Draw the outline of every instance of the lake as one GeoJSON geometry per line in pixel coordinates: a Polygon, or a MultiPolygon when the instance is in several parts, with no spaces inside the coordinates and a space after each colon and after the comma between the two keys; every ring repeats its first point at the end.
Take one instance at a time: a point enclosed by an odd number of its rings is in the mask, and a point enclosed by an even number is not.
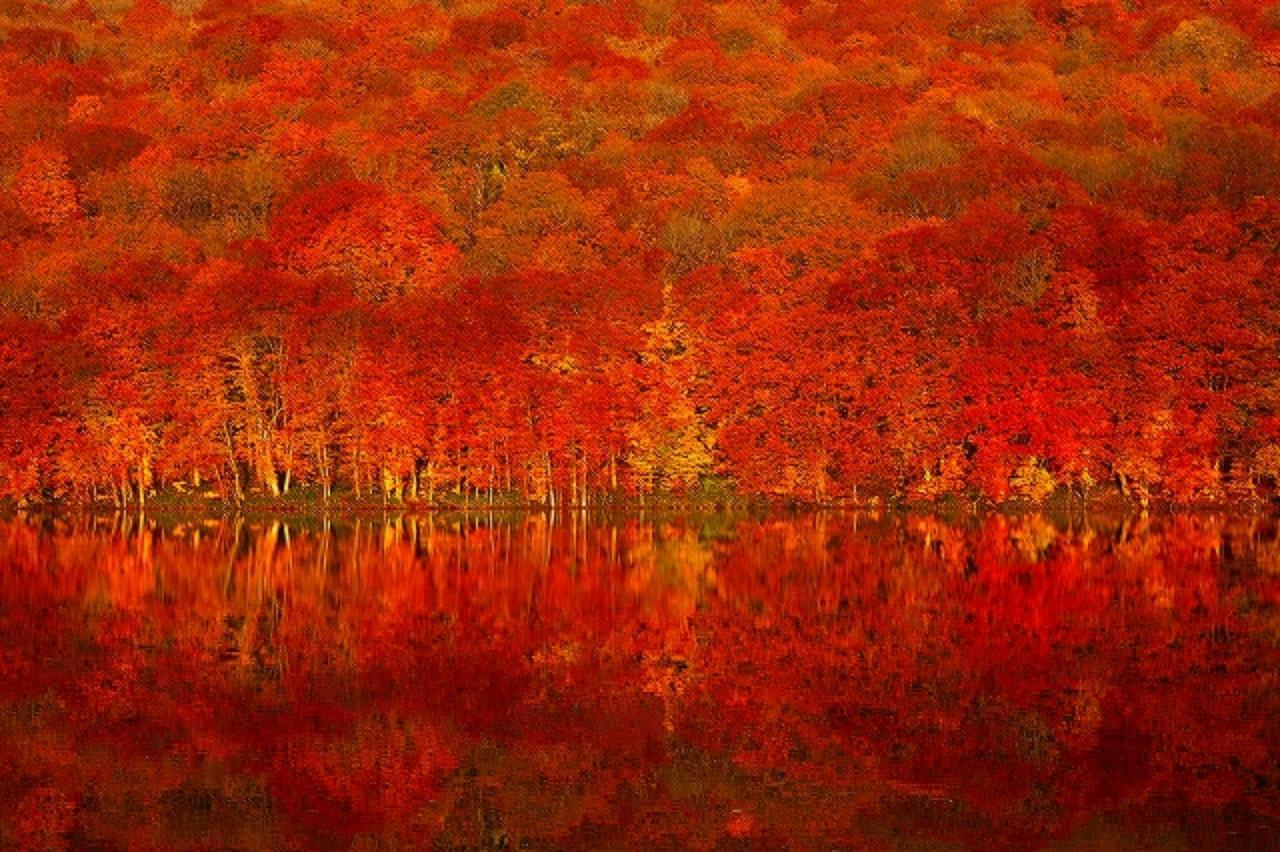
{"type": "Polygon", "coordinates": [[[0,847],[75,848],[874,848],[1253,849],[1273,846],[1280,827],[1280,540],[1274,518],[1201,514],[1108,519],[831,513],[769,516],[536,514],[343,519],[11,518],[0,522],[0,847]]]}

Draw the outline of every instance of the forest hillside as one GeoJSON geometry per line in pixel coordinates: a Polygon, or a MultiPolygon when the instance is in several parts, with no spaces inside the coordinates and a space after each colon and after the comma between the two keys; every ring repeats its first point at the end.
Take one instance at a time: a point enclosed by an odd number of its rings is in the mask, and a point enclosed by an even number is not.
{"type": "Polygon", "coordinates": [[[964,497],[997,501],[1120,492],[1131,500],[1230,501],[1270,497],[1280,461],[1280,3],[1244,0],[784,1],[329,2],[5,0],[0,4],[0,493],[12,500],[137,501],[169,490],[234,499],[302,491],[435,502],[443,494],[567,504],[644,494],[725,491],[809,500],[964,497]]]}

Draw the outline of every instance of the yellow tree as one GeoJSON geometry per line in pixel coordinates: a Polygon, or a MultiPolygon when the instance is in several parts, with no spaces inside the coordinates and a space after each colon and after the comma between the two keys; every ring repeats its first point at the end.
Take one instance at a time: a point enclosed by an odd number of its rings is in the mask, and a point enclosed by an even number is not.
{"type": "Polygon", "coordinates": [[[701,477],[711,472],[714,460],[715,435],[705,423],[692,397],[692,388],[698,372],[696,345],[687,326],[672,316],[670,284],[664,287],[662,316],[643,327],[648,336],[640,358],[644,367],[640,397],[640,417],[629,429],[631,448],[628,463],[637,476],[638,484],[647,490],[665,487],[683,489],[697,484],[701,477]]]}

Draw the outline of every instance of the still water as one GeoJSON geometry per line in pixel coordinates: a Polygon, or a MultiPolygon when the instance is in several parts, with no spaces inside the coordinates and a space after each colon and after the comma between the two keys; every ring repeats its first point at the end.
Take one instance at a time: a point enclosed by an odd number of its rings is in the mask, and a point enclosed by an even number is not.
{"type": "Polygon", "coordinates": [[[0,847],[73,848],[969,848],[1156,849],[1273,848],[1280,831],[1280,544],[1274,519],[1195,515],[1105,521],[996,516],[957,520],[891,515],[591,517],[535,514],[503,517],[292,520],[85,518],[0,520],[0,847]]]}

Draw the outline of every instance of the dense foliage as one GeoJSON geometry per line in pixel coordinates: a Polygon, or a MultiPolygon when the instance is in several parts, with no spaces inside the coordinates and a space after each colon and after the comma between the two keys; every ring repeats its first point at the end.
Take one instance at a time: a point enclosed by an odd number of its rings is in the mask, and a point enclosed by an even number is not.
{"type": "Polygon", "coordinates": [[[1132,499],[1223,500],[1270,494],[1280,473],[1280,3],[1248,0],[903,0],[429,2],[5,0],[0,14],[0,493],[14,498],[138,500],[167,487],[234,498],[298,487],[432,501],[443,491],[563,503],[729,482],[742,491],[821,500],[861,495],[1026,497],[1117,487],[1132,499]]]}

